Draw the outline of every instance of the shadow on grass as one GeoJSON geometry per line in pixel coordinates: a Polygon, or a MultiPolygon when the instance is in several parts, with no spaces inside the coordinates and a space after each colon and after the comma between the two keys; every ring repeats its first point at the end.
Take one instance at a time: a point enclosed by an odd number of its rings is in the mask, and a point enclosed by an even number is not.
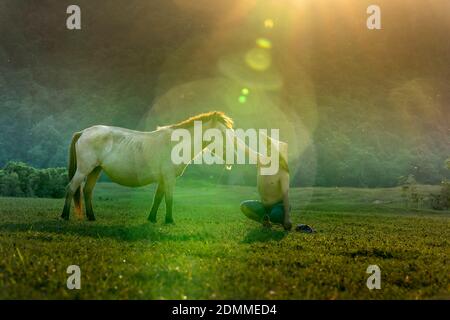
{"type": "Polygon", "coordinates": [[[37,223],[10,223],[0,224],[0,232],[22,232],[33,231],[44,232],[63,235],[74,235],[84,237],[89,237],[98,239],[107,238],[123,241],[127,241],[131,242],[135,241],[146,240],[154,242],[204,240],[211,238],[211,234],[189,232],[177,233],[175,232],[169,233],[163,229],[171,227],[169,226],[154,225],[148,222],[143,224],[130,226],[122,225],[102,225],[94,223],[74,223],[56,220],[54,221],[44,221],[37,223]]]}
{"type": "Polygon", "coordinates": [[[279,241],[283,239],[286,235],[287,233],[284,231],[259,227],[261,228],[256,228],[249,231],[245,237],[242,242],[245,243],[263,242],[274,241],[279,241]]]}

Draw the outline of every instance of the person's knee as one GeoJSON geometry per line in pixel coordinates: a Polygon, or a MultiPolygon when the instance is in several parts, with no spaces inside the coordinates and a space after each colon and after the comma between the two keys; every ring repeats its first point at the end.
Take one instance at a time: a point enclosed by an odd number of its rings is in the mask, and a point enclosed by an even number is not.
{"type": "Polygon", "coordinates": [[[241,202],[240,207],[241,212],[245,213],[243,214],[248,214],[248,213],[250,210],[249,205],[248,207],[249,202],[248,200],[246,201],[241,202]]]}
{"type": "Polygon", "coordinates": [[[255,200],[245,200],[247,201],[243,201],[240,205],[240,208],[243,214],[248,218],[255,221],[261,222],[261,220],[265,213],[265,210],[263,206],[259,201],[255,200]]]}

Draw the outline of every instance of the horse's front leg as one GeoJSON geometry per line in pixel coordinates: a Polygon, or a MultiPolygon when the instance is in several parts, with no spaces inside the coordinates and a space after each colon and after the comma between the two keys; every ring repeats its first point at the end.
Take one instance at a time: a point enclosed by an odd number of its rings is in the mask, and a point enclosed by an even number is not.
{"type": "Polygon", "coordinates": [[[150,214],[147,219],[153,223],[156,223],[156,220],[157,212],[163,197],[164,197],[164,190],[162,182],[160,182],[157,187],[154,198],[150,214]]]}
{"type": "Polygon", "coordinates": [[[174,178],[167,181],[165,181],[164,186],[165,202],[166,206],[166,210],[165,223],[169,224],[174,223],[173,216],[172,218],[173,198],[173,191],[175,183],[175,178],[174,178]]]}

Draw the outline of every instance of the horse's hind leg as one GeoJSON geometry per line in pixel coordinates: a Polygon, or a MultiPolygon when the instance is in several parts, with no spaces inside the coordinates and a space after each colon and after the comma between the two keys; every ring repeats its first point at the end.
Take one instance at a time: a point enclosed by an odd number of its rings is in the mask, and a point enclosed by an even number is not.
{"type": "Polygon", "coordinates": [[[79,188],[75,191],[73,195],[74,207],[75,215],[81,220],[83,216],[82,209],[81,192],[82,188],[82,184],[81,183],[79,188]]]}
{"type": "Polygon", "coordinates": [[[62,219],[67,220],[69,219],[71,203],[75,193],[81,185],[85,177],[86,176],[77,171],[69,183],[66,190],[66,194],[65,203],[61,217],[62,219]]]}
{"type": "Polygon", "coordinates": [[[154,198],[150,214],[148,218],[148,220],[154,223],[156,223],[156,218],[157,212],[163,197],[164,197],[164,193],[163,184],[164,183],[160,182],[157,187],[154,198]]]}
{"type": "Polygon", "coordinates": [[[83,189],[86,212],[86,216],[89,221],[94,221],[95,217],[92,206],[92,192],[94,187],[101,172],[101,167],[96,167],[87,177],[87,179],[83,189]]]}
{"type": "Polygon", "coordinates": [[[69,186],[67,186],[66,190],[66,194],[64,207],[61,216],[61,218],[65,220],[69,220],[70,210],[71,203],[73,196],[73,195],[69,190],[69,186]]]}
{"type": "Polygon", "coordinates": [[[173,199],[173,191],[175,183],[175,178],[171,179],[169,179],[165,180],[164,187],[165,198],[166,210],[165,222],[166,224],[170,224],[174,223],[173,216],[172,217],[173,199]]]}

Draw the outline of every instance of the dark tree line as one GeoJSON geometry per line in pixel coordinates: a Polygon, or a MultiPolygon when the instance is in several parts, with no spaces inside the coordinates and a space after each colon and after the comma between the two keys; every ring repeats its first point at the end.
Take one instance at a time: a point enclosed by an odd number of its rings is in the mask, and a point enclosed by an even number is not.
{"type": "Polygon", "coordinates": [[[66,186],[68,182],[67,172],[67,168],[57,168],[37,169],[20,162],[8,162],[0,171],[0,196],[27,197],[35,197],[60,198],[64,196],[66,186]]]}

